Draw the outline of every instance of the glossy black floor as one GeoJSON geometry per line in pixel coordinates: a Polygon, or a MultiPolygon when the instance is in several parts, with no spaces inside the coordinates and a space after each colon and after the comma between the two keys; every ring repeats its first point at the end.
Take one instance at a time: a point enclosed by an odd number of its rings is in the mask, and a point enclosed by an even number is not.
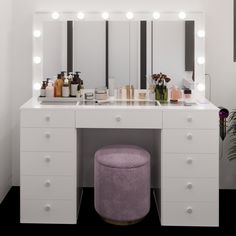
{"type": "Polygon", "coordinates": [[[152,196],[151,210],[147,217],[141,222],[135,225],[129,226],[114,226],[103,222],[94,210],[93,201],[93,189],[85,189],[77,225],[51,225],[29,224],[19,224],[19,214],[20,210],[19,203],[20,198],[19,193],[19,188],[15,187],[11,189],[11,190],[0,206],[0,233],[6,228],[9,235],[11,230],[20,233],[24,233],[35,234],[40,233],[44,234],[58,233],[70,235],[93,235],[97,234],[114,235],[145,235],[154,234],[162,235],[178,233],[182,235],[184,234],[197,235],[201,233],[224,233],[232,230],[236,233],[236,191],[232,190],[228,190],[220,191],[220,228],[194,227],[164,227],[160,226],[157,212],[155,206],[154,199],[152,196]]]}

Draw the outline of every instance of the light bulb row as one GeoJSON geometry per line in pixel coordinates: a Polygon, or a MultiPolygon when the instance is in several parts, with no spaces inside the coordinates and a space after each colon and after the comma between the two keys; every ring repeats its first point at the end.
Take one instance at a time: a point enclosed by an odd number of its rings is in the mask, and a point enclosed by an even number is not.
{"type": "MultiPolygon", "coordinates": [[[[54,12],[51,14],[51,18],[54,20],[58,20],[60,17],[60,13],[58,12],[54,12]]],[[[132,12],[127,12],[125,15],[127,19],[132,20],[135,16],[136,15],[132,12]]],[[[108,20],[110,16],[111,15],[107,12],[103,12],[102,14],[101,12],[101,18],[105,20],[108,20]]],[[[182,20],[186,19],[187,15],[186,13],[182,11],[183,12],[179,12],[178,15],[179,19],[183,19],[182,20]]],[[[79,12],[77,13],[77,17],[80,21],[81,20],[85,19],[85,13],[81,12],[79,12]]],[[[152,17],[154,18],[152,19],[158,20],[161,16],[162,15],[158,12],[153,12],[152,17]]]]}

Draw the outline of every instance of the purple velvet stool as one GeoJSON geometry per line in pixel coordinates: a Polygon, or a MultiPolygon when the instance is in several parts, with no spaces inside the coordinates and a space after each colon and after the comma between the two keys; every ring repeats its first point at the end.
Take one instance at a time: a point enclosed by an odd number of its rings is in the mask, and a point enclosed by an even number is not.
{"type": "Polygon", "coordinates": [[[112,146],[107,146],[99,150],[95,154],[94,180],[95,192],[95,208],[98,214],[106,221],[114,224],[123,225],[136,223],[146,216],[150,209],[150,154],[145,150],[137,146],[125,145],[116,145],[112,146]]]}

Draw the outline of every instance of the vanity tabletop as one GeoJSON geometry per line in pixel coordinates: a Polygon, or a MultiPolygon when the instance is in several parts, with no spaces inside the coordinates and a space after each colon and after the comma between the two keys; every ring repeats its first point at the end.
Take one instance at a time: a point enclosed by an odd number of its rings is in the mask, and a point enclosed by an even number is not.
{"type": "Polygon", "coordinates": [[[38,97],[33,97],[24,104],[22,105],[20,109],[68,109],[72,110],[85,109],[147,109],[170,110],[219,110],[216,106],[209,101],[205,100],[201,103],[197,101],[193,103],[187,104],[185,102],[173,103],[160,103],[159,101],[145,100],[120,100],[98,101],[72,101],[74,100],[68,101],[45,101],[47,102],[38,101],[38,97]]]}

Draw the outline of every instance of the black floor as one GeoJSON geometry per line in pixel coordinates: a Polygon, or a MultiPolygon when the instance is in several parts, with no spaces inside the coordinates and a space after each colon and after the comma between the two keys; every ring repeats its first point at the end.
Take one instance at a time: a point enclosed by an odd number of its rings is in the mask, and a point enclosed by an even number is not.
{"type": "Polygon", "coordinates": [[[236,191],[232,190],[228,190],[220,191],[220,227],[215,228],[201,227],[162,227],[160,224],[153,197],[152,196],[151,210],[147,217],[141,222],[135,225],[129,226],[114,226],[103,222],[94,210],[93,199],[93,189],[85,189],[77,225],[51,225],[29,224],[19,224],[20,204],[19,205],[20,198],[19,187],[13,187],[0,206],[0,232],[6,229],[8,233],[17,231],[19,233],[28,233],[32,234],[39,233],[45,234],[58,233],[70,235],[87,235],[91,234],[120,235],[120,236],[127,235],[143,235],[156,234],[161,235],[179,233],[183,234],[198,235],[201,233],[217,233],[233,231],[233,236],[236,231],[236,191]]]}

